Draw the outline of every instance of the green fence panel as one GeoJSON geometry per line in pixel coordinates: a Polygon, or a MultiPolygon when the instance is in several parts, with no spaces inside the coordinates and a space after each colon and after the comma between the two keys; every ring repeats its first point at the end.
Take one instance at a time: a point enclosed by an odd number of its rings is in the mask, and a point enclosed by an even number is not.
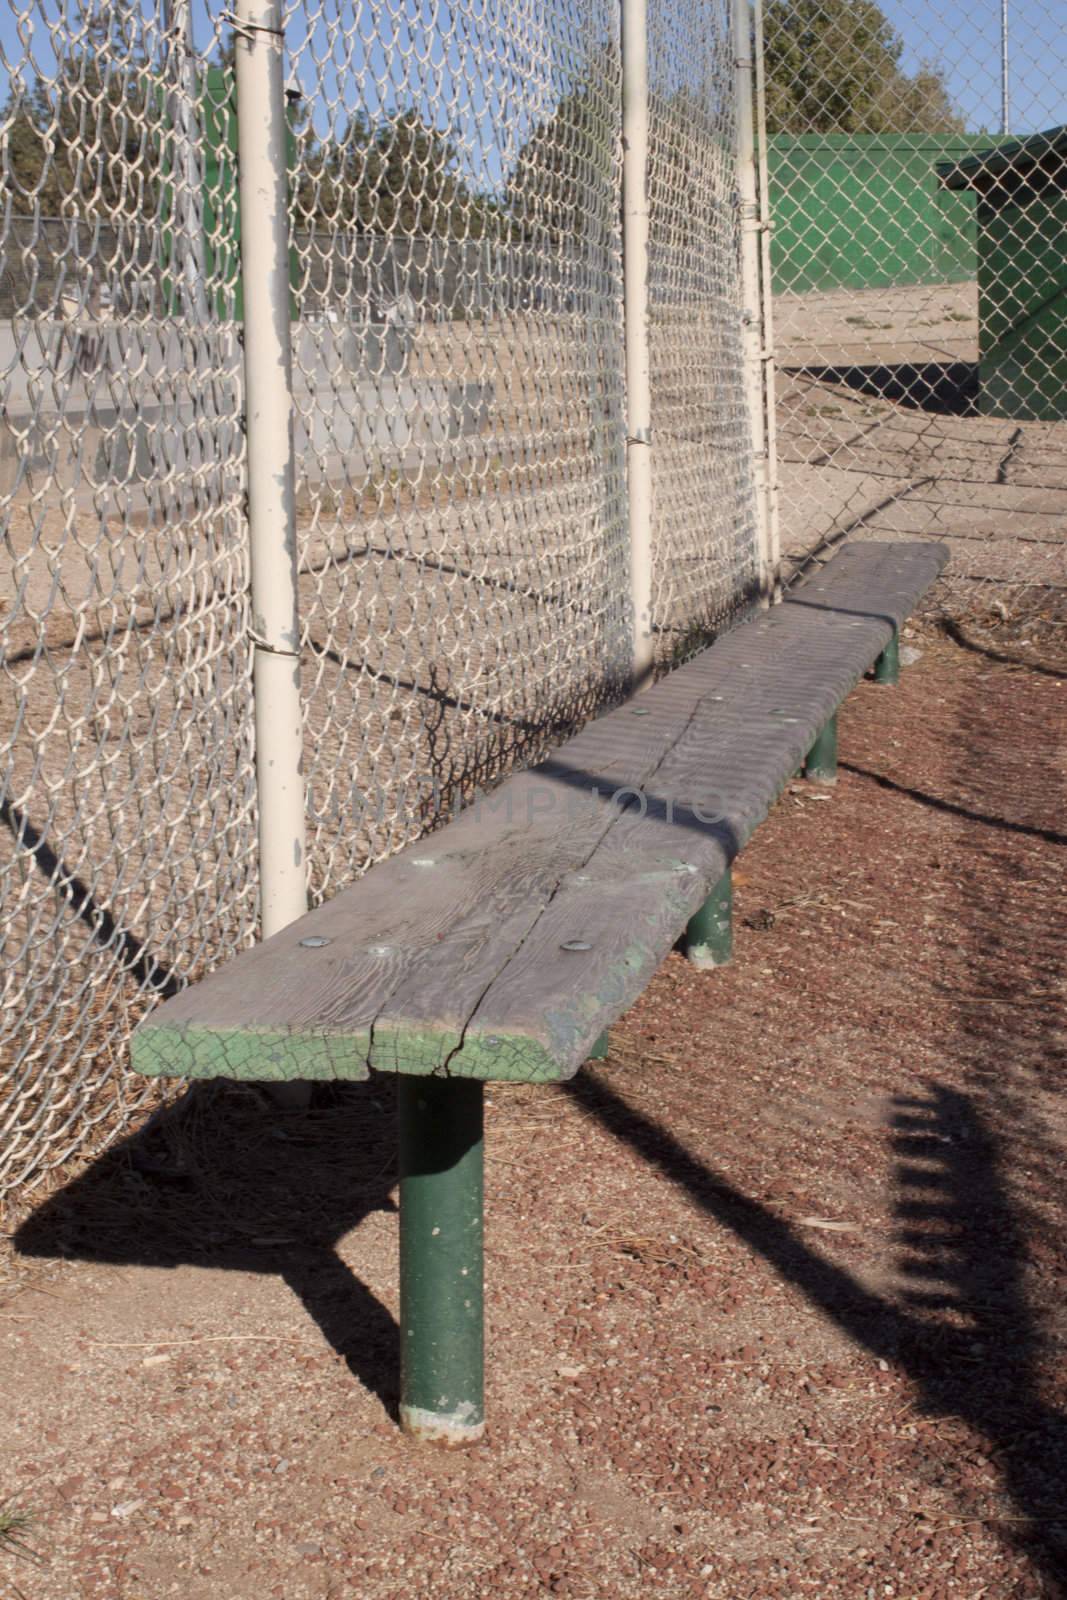
{"type": "Polygon", "coordinates": [[[976,274],[976,224],[974,194],[946,190],[938,181],[937,164],[959,160],[990,145],[989,137],[929,134],[813,135],[772,135],[768,140],[768,168],[771,215],[776,219],[771,247],[774,291],[797,293],[972,281],[976,274]]]}

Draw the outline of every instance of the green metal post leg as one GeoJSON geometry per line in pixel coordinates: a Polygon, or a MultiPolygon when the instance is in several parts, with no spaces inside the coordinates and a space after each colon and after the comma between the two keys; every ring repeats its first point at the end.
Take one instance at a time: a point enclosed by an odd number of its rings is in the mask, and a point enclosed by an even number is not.
{"type": "Polygon", "coordinates": [[[875,662],[873,672],[874,680],[881,684],[894,685],[899,682],[900,667],[899,650],[899,637],[895,631],[892,639],[875,662]]]}
{"type": "Polygon", "coordinates": [[[703,970],[725,965],[732,957],[732,874],[728,869],[711,894],[687,925],[684,942],[685,953],[691,964],[703,970]]]}
{"type": "Polygon", "coordinates": [[[475,1443],[484,1432],[483,1193],[483,1084],[471,1080],[401,1077],[399,1087],[400,1216],[401,1425],[416,1438],[448,1445],[475,1443]]]}
{"type": "Polygon", "coordinates": [[[823,727],[809,751],[805,761],[804,770],[805,777],[814,782],[824,785],[831,785],[837,782],[837,718],[835,713],[823,727]]]}

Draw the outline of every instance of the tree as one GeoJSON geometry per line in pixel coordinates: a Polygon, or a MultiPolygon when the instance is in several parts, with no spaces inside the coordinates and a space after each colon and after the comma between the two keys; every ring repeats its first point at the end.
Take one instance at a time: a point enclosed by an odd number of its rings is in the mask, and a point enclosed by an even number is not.
{"type": "MultiPolygon", "coordinates": [[[[552,115],[537,125],[522,147],[507,184],[506,197],[514,237],[542,255],[553,254],[574,261],[587,244],[611,246],[618,224],[620,134],[618,101],[619,53],[608,47],[575,88],[562,97],[552,115]]],[[[699,251],[720,230],[722,191],[715,175],[722,169],[722,133],[713,108],[686,84],[669,91],[653,84],[649,108],[648,195],[652,230],[661,239],[669,234],[674,261],[689,247],[699,251]]]]}
{"type": "Polygon", "coordinates": [[[446,136],[426,124],[414,109],[407,109],[375,123],[359,111],[350,119],[342,137],[318,142],[308,136],[300,141],[294,204],[301,226],[326,229],[349,226],[366,233],[475,240],[500,230],[495,207],[472,191],[456,170],[458,152],[446,136]]]}
{"type": "Polygon", "coordinates": [[[54,77],[14,87],[2,112],[2,172],[14,212],[21,215],[72,216],[110,220],[145,215],[157,205],[153,127],[159,116],[150,116],[151,94],[139,10],[120,3],[99,11],[84,9],[58,52],[54,77]]]}
{"type": "Polygon", "coordinates": [[[939,68],[926,64],[912,77],[900,68],[904,43],[875,0],[770,0],[764,19],[768,131],[776,134],[962,131],[963,121],[954,111],[939,68]]]}
{"type": "MultiPolygon", "coordinates": [[[[168,115],[168,95],[177,68],[171,52],[152,61],[144,49],[144,23],[137,0],[87,0],[59,47],[54,74],[14,86],[0,115],[0,176],[16,214],[112,221],[163,215],[171,201],[167,175],[177,161],[168,115]]],[[[501,232],[500,206],[472,191],[459,173],[456,146],[410,108],[375,121],[357,111],[340,137],[319,138],[299,97],[291,97],[288,114],[296,151],[293,203],[298,226],[313,229],[349,227],[366,232],[477,239],[501,232]]],[[[217,62],[225,72],[234,70],[233,35],[222,40],[217,62]]]]}
{"type": "Polygon", "coordinates": [[[538,250],[558,250],[563,243],[572,248],[589,233],[591,226],[614,223],[617,154],[614,100],[605,95],[603,84],[612,82],[618,68],[609,58],[560,100],[551,116],[538,124],[522,146],[507,183],[506,204],[512,227],[512,237],[538,250]]]}

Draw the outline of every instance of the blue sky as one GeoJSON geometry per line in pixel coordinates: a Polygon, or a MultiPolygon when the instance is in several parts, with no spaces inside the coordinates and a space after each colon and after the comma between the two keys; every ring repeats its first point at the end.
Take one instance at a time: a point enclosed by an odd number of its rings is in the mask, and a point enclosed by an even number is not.
{"type": "MultiPolygon", "coordinates": [[[[312,0],[311,6],[291,3],[287,37],[297,49],[294,74],[313,105],[316,126],[323,131],[329,103],[336,112],[362,104],[373,115],[413,101],[424,111],[433,100],[442,105],[438,122],[451,125],[459,144],[461,163],[474,181],[499,181],[535,122],[548,115],[582,60],[611,29],[615,8],[605,0],[453,0],[454,13],[446,0],[376,0],[357,15],[351,0],[312,0]],[[483,42],[493,45],[490,66],[484,64],[483,42]]],[[[904,40],[906,68],[930,61],[942,67],[951,96],[973,131],[998,131],[1000,116],[1000,0],[882,0],[883,9],[904,40]]],[[[1065,0],[1008,0],[1010,18],[1012,133],[1025,134],[1067,122],[1067,26],[1056,18],[1065,0]]],[[[75,13],[75,0],[35,0],[25,13],[33,20],[33,58],[46,74],[55,66],[46,26],[75,13]]],[[[25,58],[25,23],[21,39],[11,0],[0,0],[0,93],[10,80],[7,66],[25,58]]],[[[198,48],[209,48],[223,0],[194,0],[194,38],[198,48]]],[[[144,0],[145,17],[156,9],[144,0]]]]}
{"type": "MultiPolygon", "coordinates": [[[[999,131],[1001,83],[1000,64],[1001,0],[881,0],[882,8],[905,42],[904,64],[912,70],[925,59],[943,66],[950,94],[973,131],[999,131]]],[[[1008,0],[1010,65],[1009,88],[1012,108],[1011,133],[1025,134],[1067,124],[1067,11],[1062,0],[1008,0]]]]}

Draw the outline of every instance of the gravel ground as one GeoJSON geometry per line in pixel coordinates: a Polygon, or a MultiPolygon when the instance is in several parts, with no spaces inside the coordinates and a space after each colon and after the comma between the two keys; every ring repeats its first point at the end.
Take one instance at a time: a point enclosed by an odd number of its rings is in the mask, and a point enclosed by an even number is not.
{"type": "Polygon", "coordinates": [[[842,777],[832,793],[792,786],[739,864],[735,964],[700,975],[674,955],[612,1035],[610,1057],[561,1090],[493,1089],[488,1117],[490,1428],[485,1445],[455,1455],[409,1444],[396,1429],[396,1229],[390,1085],[323,1090],[311,1112],[279,1115],[248,1088],[210,1087],[44,1199],[20,1222],[0,1269],[0,1502],[28,1512],[31,1555],[0,1543],[0,1583],[23,1600],[327,1600],[530,1595],[939,1600],[1020,1600],[1067,1593],[1067,1396],[1065,1392],[1062,874],[1065,664],[1042,648],[927,632],[897,692],[862,685],[841,713],[842,777]]]}

